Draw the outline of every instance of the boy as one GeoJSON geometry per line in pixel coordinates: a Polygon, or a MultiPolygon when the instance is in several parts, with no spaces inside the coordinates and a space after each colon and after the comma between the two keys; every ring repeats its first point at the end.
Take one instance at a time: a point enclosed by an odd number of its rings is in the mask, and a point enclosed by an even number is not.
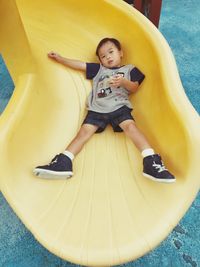
{"type": "Polygon", "coordinates": [[[176,180],[174,176],[166,169],[159,155],[155,153],[144,136],[137,127],[131,114],[132,106],[128,98],[130,93],[136,92],[144,77],[141,71],[132,65],[121,65],[123,52],[119,41],[113,38],[104,38],[99,43],[96,50],[96,54],[99,58],[100,64],[94,63],[86,63],[81,61],[65,58],[54,52],[49,52],[48,57],[68,67],[78,70],[85,71],[87,79],[93,79],[93,87],[88,99],[88,113],[77,135],[68,146],[64,152],[58,155],[47,165],[36,167],[34,171],[35,175],[45,178],[50,178],[59,179],[68,178],[73,175],[72,168],[72,163],[74,156],[78,154],[84,145],[91,137],[95,133],[102,132],[108,124],[111,124],[115,132],[124,132],[133,142],[143,156],[143,175],[155,181],[170,183],[176,180]]]}

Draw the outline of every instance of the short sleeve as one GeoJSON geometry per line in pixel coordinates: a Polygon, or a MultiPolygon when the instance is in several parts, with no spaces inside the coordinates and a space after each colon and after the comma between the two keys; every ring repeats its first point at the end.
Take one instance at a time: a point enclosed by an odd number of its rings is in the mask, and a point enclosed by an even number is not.
{"type": "Polygon", "coordinates": [[[131,78],[131,81],[135,82],[139,82],[137,83],[141,84],[145,77],[145,75],[136,67],[135,67],[131,70],[130,74],[131,78]]]}
{"type": "Polygon", "coordinates": [[[86,78],[89,79],[93,79],[97,74],[100,68],[100,64],[96,63],[86,63],[86,78]]]}

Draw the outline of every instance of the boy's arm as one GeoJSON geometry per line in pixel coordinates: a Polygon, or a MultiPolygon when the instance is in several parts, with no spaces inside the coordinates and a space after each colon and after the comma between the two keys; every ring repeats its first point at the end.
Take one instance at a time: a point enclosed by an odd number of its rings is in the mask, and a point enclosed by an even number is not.
{"type": "Polygon", "coordinates": [[[72,59],[70,59],[63,57],[57,53],[53,52],[49,52],[51,53],[48,53],[48,57],[54,60],[59,63],[76,70],[86,71],[86,63],[78,60],[72,59]]]}
{"type": "Polygon", "coordinates": [[[111,86],[115,88],[119,87],[120,86],[124,87],[125,88],[129,91],[133,93],[136,92],[139,86],[139,82],[135,81],[131,81],[125,78],[120,75],[115,75],[117,76],[113,77],[110,83],[111,86]]]}
{"type": "Polygon", "coordinates": [[[135,81],[131,81],[124,78],[123,82],[122,83],[125,88],[130,92],[132,93],[136,92],[139,86],[139,82],[135,81]]]}
{"type": "Polygon", "coordinates": [[[122,76],[117,74],[116,77],[115,75],[111,81],[111,87],[112,85],[115,89],[116,88],[121,86],[125,88],[130,92],[133,93],[137,91],[139,87],[139,86],[142,82],[144,80],[145,76],[137,67],[133,67],[130,73],[130,80],[125,78],[122,76]]]}

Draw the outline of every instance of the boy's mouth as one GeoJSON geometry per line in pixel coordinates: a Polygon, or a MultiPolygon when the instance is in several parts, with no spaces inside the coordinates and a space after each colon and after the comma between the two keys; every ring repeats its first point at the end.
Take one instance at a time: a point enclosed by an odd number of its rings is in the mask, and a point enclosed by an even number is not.
{"type": "Polygon", "coordinates": [[[110,66],[113,62],[113,60],[109,60],[108,63],[110,66]]]}

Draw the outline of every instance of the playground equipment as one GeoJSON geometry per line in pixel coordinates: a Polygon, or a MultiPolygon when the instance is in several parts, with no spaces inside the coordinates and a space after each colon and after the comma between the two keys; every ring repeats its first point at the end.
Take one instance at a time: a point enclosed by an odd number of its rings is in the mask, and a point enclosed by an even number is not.
{"type": "Polygon", "coordinates": [[[168,45],[155,26],[136,10],[121,0],[84,1],[62,0],[15,0],[0,0],[0,51],[6,63],[15,84],[14,93],[6,109],[0,118],[0,150],[1,154],[0,165],[0,189],[12,208],[38,241],[54,254],[74,263],[89,266],[109,266],[133,260],[150,251],[165,238],[186,212],[198,192],[200,184],[200,173],[199,162],[200,142],[199,138],[200,126],[199,117],[186,97],[180,81],[174,58],[168,45]],[[134,116],[138,125],[145,133],[155,149],[160,152],[167,166],[176,175],[177,183],[170,185],[156,183],[142,177],[142,162],[141,155],[124,135],[115,133],[109,128],[104,132],[92,138],[74,161],[74,177],[69,180],[49,181],[36,178],[32,174],[33,168],[39,164],[46,163],[57,153],[63,150],[75,135],[85,115],[85,100],[92,86],[82,73],[78,73],[53,62],[47,58],[47,52],[54,50],[66,56],[90,62],[96,61],[94,49],[101,38],[111,36],[120,40],[124,49],[124,62],[135,64],[147,76],[139,90],[132,98],[135,107],[134,116]]]}
{"type": "Polygon", "coordinates": [[[139,10],[141,12],[154,23],[155,26],[158,27],[159,23],[161,8],[162,4],[162,0],[134,0],[133,3],[135,8],[139,10]]]}
{"type": "Polygon", "coordinates": [[[143,14],[151,21],[152,21],[155,26],[158,27],[159,23],[161,8],[162,4],[162,0],[123,0],[133,6],[143,14]]]}

